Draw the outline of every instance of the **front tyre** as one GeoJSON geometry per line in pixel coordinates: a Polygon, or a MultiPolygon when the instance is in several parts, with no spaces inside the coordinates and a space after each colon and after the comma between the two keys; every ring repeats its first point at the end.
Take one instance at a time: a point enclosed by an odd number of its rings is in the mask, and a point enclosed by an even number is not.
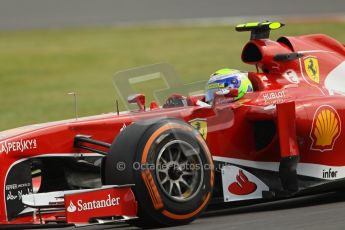
{"type": "Polygon", "coordinates": [[[105,184],[135,184],[133,189],[139,205],[139,220],[138,224],[145,227],[160,226],[169,226],[189,223],[203,212],[210,200],[213,188],[214,175],[212,158],[206,145],[200,134],[189,125],[179,120],[173,119],[163,119],[161,120],[155,120],[138,122],[129,126],[119,134],[113,143],[110,152],[105,161],[105,171],[104,180],[105,184]],[[123,163],[126,167],[121,170],[115,169],[119,162],[123,163]]]}

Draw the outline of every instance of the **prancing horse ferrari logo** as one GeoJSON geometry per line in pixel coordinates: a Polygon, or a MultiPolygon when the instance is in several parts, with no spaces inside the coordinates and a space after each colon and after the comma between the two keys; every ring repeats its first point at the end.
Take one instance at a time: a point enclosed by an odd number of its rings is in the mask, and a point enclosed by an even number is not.
{"type": "Polygon", "coordinates": [[[188,122],[197,130],[198,130],[201,135],[204,139],[205,141],[207,137],[207,123],[206,119],[199,118],[195,118],[197,119],[194,119],[188,122]]]}
{"type": "Polygon", "coordinates": [[[319,65],[318,60],[316,57],[309,57],[305,59],[304,60],[304,64],[305,70],[310,79],[316,83],[320,83],[319,65]]]}

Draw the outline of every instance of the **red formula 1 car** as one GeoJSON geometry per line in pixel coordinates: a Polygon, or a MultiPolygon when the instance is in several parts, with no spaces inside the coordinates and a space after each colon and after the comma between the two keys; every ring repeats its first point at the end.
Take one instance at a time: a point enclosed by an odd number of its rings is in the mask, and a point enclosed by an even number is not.
{"type": "Polygon", "coordinates": [[[144,96],[139,94],[129,97],[127,102],[139,104],[139,110],[31,126],[0,132],[0,222],[2,226],[30,224],[37,225],[52,223],[82,225],[92,223],[129,220],[138,225],[150,226],[186,224],[200,215],[209,204],[217,206],[248,200],[271,200],[341,188],[345,187],[345,157],[344,153],[345,137],[343,124],[345,117],[345,46],[330,37],[321,34],[292,37],[282,37],[275,41],[268,39],[270,30],[282,27],[280,23],[265,22],[244,24],[236,27],[237,31],[251,31],[251,39],[243,48],[242,61],[256,66],[257,71],[248,74],[255,90],[236,101],[227,100],[237,96],[235,91],[216,94],[212,105],[205,104],[203,95],[185,97],[173,94],[162,107],[153,101],[147,109],[144,96]]]}

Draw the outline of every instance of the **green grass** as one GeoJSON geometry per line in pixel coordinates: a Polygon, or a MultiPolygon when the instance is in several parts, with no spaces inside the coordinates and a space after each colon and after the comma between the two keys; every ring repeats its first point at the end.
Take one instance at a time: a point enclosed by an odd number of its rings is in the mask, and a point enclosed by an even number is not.
{"type": "MultiPolygon", "coordinates": [[[[0,130],[11,128],[28,124],[64,119],[73,117],[73,98],[66,93],[75,90],[78,94],[79,115],[83,116],[98,114],[114,110],[115,92],[113,88],[111,78],[115,72],[132,67],[154,63],[165,62],[173,65],[186,82],[190,82],[207,79],[212,72],[220,68],[226,67],[253,70],[253,66],[247,66],[240,61],[241,49],[249,37],[249,33],[236,33],[233,27],[219,27],[172,27],[168,28],[148,27],[75,29],[47,30],[16,32],[0,32],[0,130]]],[[[314,24],[291,24],[278,31],[272,32],[272,38],[276,38],[280,35],[295,35],[311,33],[325,33],[345,43],[345,23],[316,23],[314,24]]]]}

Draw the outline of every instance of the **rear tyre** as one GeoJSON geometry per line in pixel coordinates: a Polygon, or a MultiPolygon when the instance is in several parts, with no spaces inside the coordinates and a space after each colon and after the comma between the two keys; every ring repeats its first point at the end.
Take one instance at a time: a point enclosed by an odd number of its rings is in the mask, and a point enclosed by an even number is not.
{"type": "Polygon", "coordinates": [[[139,219],[135,224],[145,227],[168,226],[186,224],[192,221],[201,214],[206,207],[210,200],[213,188],[213,182],[214,178],[212,158],[206,145],[200,134],[189,125],[179,120],[173,119],[163,119],[138,122],[129,126],[119,134],[112,144],[109,155],[104,162],[104,184],[136,184],[133,188],[139,207],[139,219]]]}

